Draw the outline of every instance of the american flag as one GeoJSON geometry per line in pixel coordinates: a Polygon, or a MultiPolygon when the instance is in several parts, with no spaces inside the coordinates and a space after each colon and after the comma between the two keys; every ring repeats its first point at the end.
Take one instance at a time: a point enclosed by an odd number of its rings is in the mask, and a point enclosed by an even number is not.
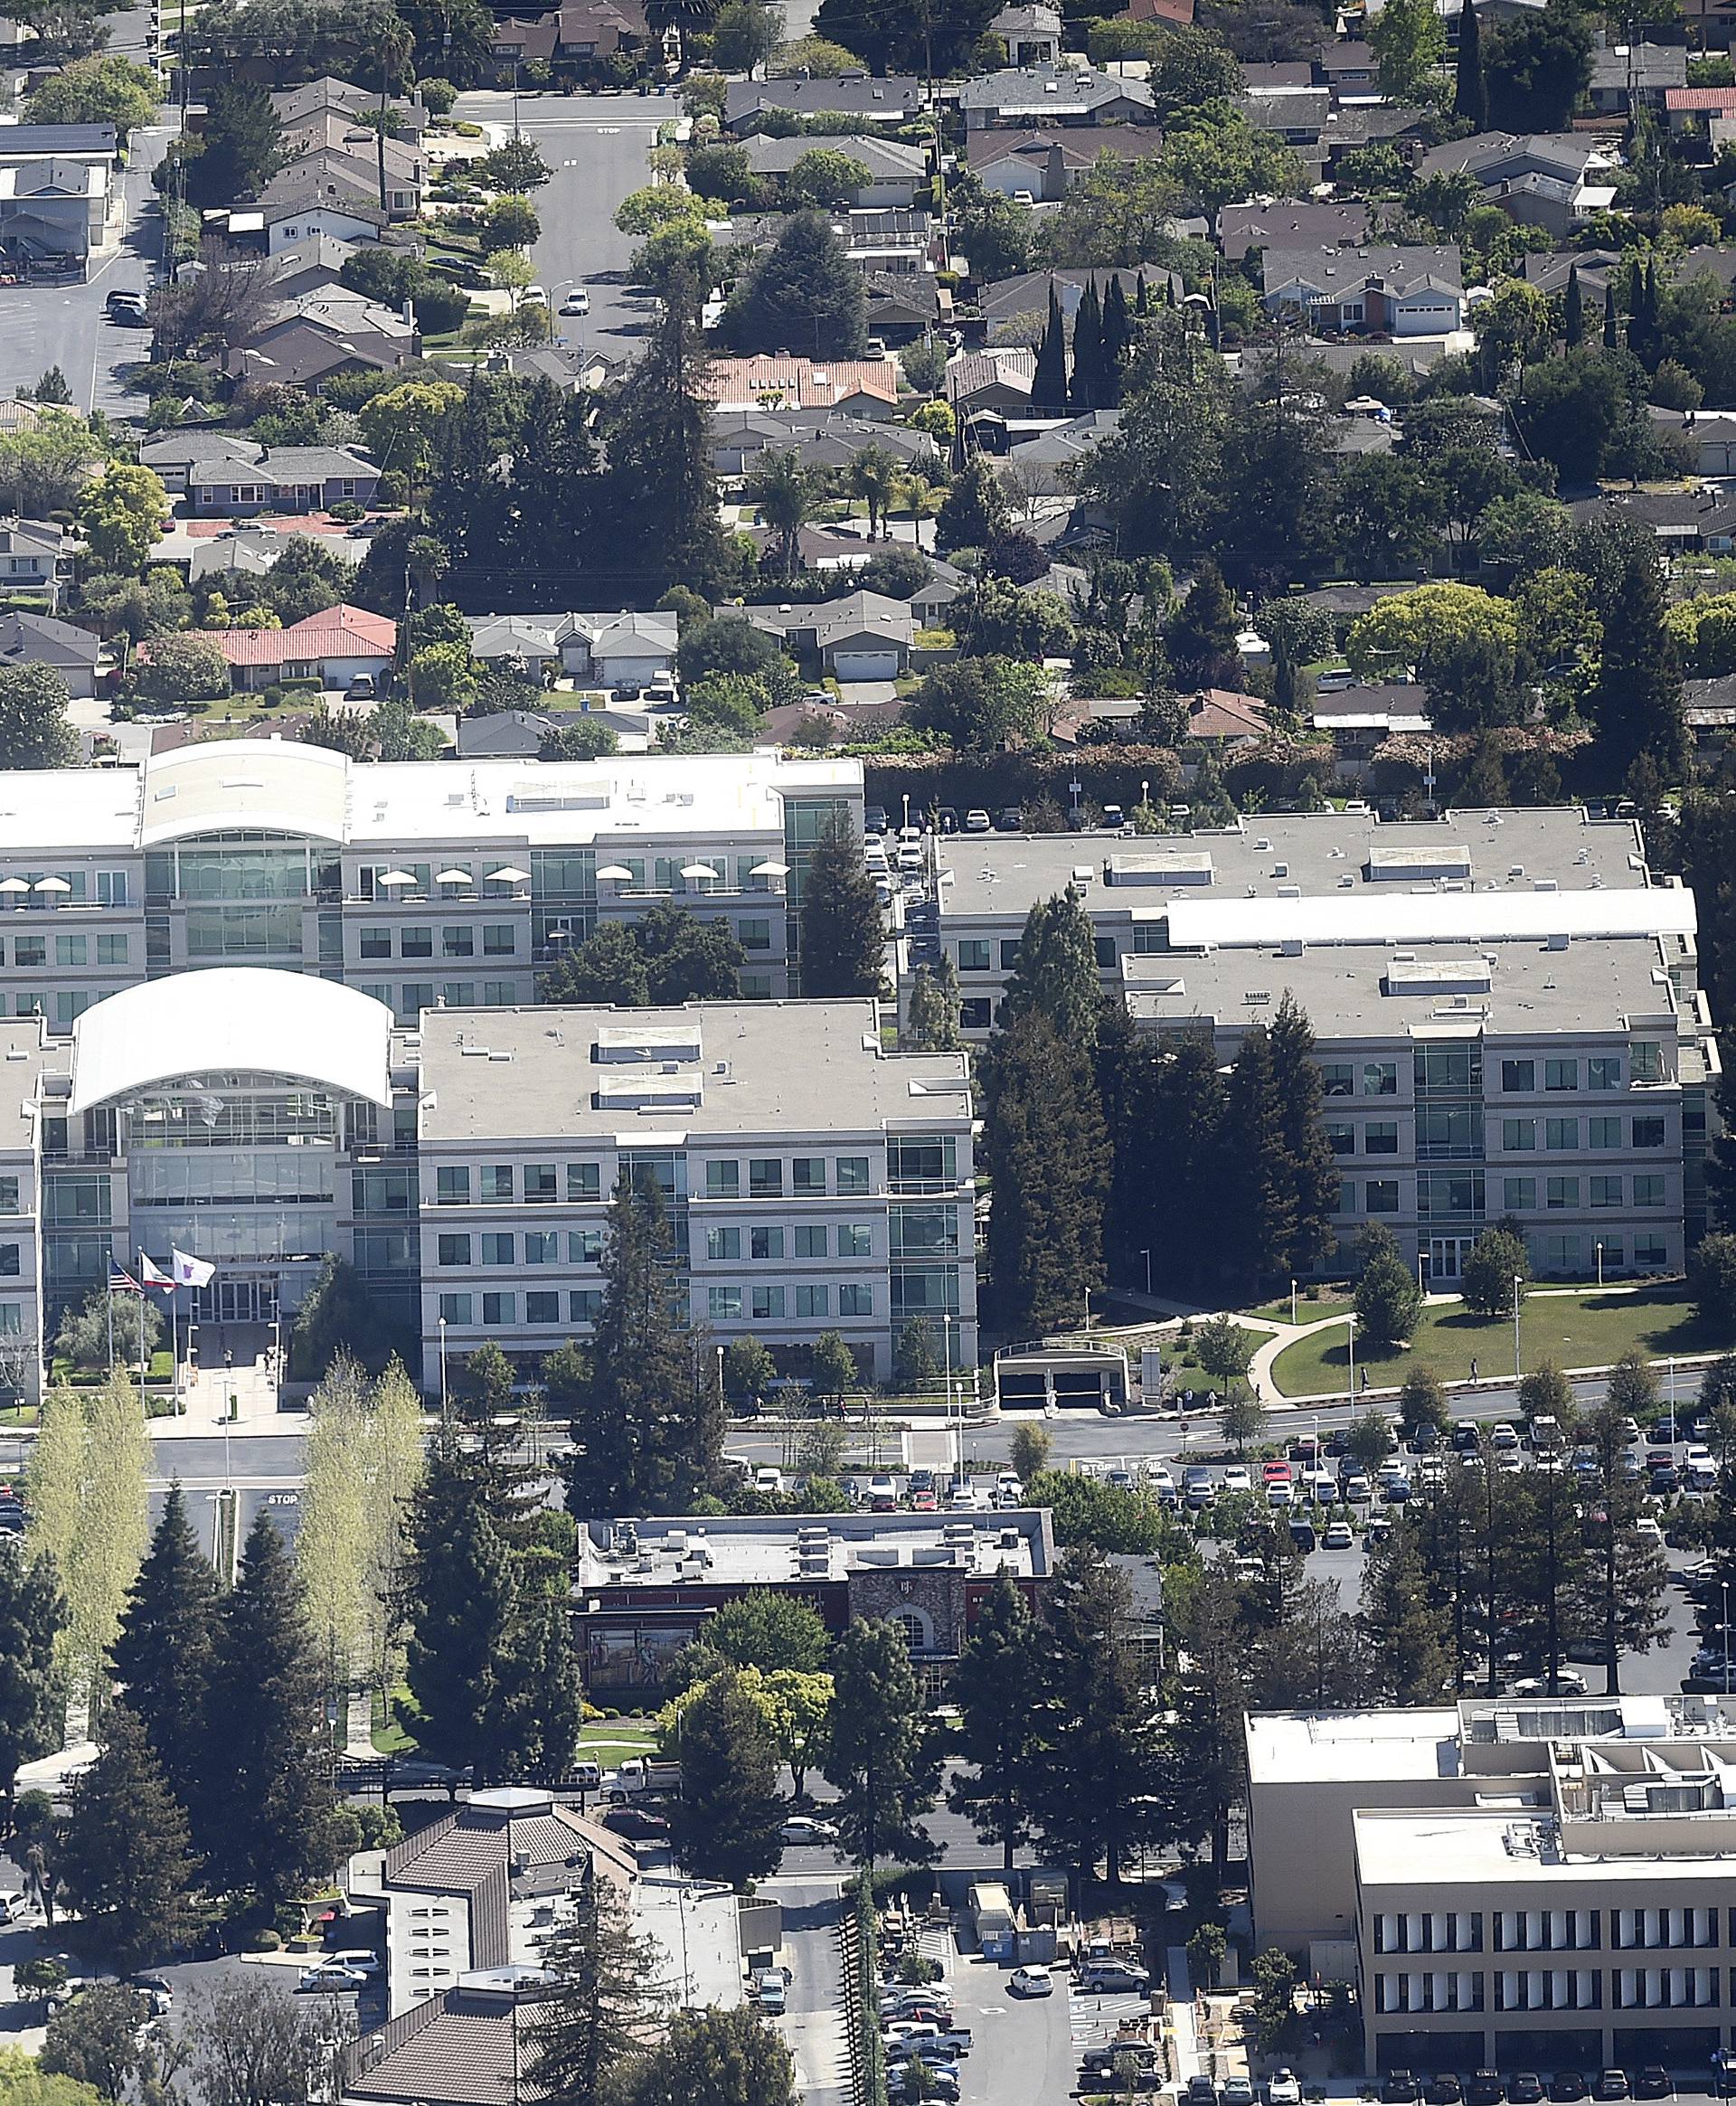
{"type": "Polygon", "coordinates": [[[144,1289],[140,1282],[118,1264],[111,1261],[108,1283],[110,1292],[126,1291],[143,1293],[144,1289]]]}

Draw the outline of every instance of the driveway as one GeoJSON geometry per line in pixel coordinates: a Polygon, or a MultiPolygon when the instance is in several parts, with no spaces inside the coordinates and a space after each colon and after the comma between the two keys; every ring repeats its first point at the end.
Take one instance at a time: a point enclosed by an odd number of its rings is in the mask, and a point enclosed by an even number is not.
{"type": "Polygon", "coordinates": [[[797,2066],[798,2082],[805,2106],[844,2106],[851,2095],[849,2054],[838,1928],[843,1918],[842,1882],[835,1875],[828,1878],[777,1876],[763,1883],[760,1891],[781,1904],[783,1914],[783,1962],[792,1972],[782,2029],[797,2066]]]}
{"type": "Polygon", "coordinates": [[[1060,1969],[1055,1993],[1046,1999],[1014,1998],[1006,1989],[1012,1969],[973,1953],[956,1956],[949,1971],[958,2023],[972,2031],[972,2052],[958,2064],[961,2101],[984,2101],[986,2106],[1055,2106],[1076,2088],[1079,2054],[1084,2050],[1074,2046],[1074,2006],[1060,1969]]]}

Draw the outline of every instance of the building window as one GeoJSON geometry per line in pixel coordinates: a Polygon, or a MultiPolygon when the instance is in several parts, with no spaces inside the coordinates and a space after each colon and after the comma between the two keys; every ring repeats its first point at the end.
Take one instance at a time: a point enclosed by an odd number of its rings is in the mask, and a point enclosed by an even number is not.
{"type": "Polygon", "coordinates": [[[795,1289],[795,1315],[798,1317],[826,1317],[829,1313],[829,1289],[824,1285],[797,1285],[795,1289]]]}
{"type": "Polygon", "coordinates": [[[1622,1064],[1618,1056],[1593,1056],[1588,1059],[1588,1087],[1595,1091],[1612,1091],[1622,1087],[1622,1064]]]}
{"type": "Polygon", "coordinates": [[[473,1299],[469,1293],[442,1293],[439,1299],[439,1313],[440,1319],[449,1324],[467,1326],[472,1322],[473,1299]]]}
{"type": "Polygon", "coordinates": [[[784,1230],[780,1227],[756,1227],[750,1229],[750,1256],[755,1260],[783,1259],[785,1252],[784,1230]]]}
{"type": "Polygon", "coordinates": [[[1656,1042],[1635,1042],[1630,1050],[1632,1067],[1632,1080],[1635,1084],[1656,1084],[1665,1079],[1662,1045],[1656,1042]]]}
{"type": "Polygon", "coordinates": [[[1329,1121],[1326,1123],[1326,1133],[1334,1156],[1347,1157],[1354,1154],[1355,1127],[1349,1122],[1329,1121]]]}
{"type": "Polygon", "coordinates": [[[1118,964],[1118,954],[1116,938],[1112,935],[1095,935],[1093,939],[1093,949],[1095,960],[1099,968],[1105,970],[1113,970],[1118,964]]]}
{"type": "Polygon", "coordinates": [[[486,1328],[512,1327],[515,1323],[517,1297],[511,1291],[490,1291],[482,1295],[482,1324],[486,1328]]]}
{"type": "Polygon", "coordinates": [[[1545,1123],[1545,1135],[1546,1147],[1549,1151],[1577,1151],[1579,1145],[1579,1122],[1577,1119],[1562,1118],[1549,1118],[1545,1123]]]}
{"type": "Polygon", "coordinates": [[[525,1321],[530,1326],[554,1326],[560,1322],[560,1297],[558,1292],[548,1290],[528,1291],[525,1299],[525,1321]]]}
{"type": "Polygon", "coordinates": [[[1508,1211],[1525,1212],[1534,1210],[1536,1205],[1536,1180],[1531,1177],[1508,1177],[1504,1180],[1504,1205],[1508,1211]]]}
{"type": "Polygon", "coordinates": [[[471,1262],[471,1237],[467,1233],[441,1233],[437,1240],[437,1263],[442,1267],[467,1266],[471,1262]]]}
{"type": "Polygon", "coordinates": [[[1528,1118],[1505,1119],[1503,1124],[1503,1149],[1507,1153],[1528,1152],[1535,1149],[1535,1120],[1528,1118]]]}
{"type": "Polygon", "coordinates": [[[74,966],[82,967],[88,963],[88,944],[84,935],[57,935],[55,939],[56,964],[62,967],[74,966]]]}
{"type": "Polygon", "coordinates": [[[1354,1183],[1345,1180],[1339,1183],[1338,1198],[1335,1212],[1341,1215],[1354,1215],[1356,1210],[1356,1195],[1357,1188],[1354,1183]]]}
{"type": "Polygon", "coordinates": [[[21,1246],[16,1242],[0,1243],[0,1277],[16,1278],[22,1275],[21,1246]]]}
{"type": "Polygon", "coordinates": [[[20,936],[14,941],[14,962],[19,967],[40,967],[46,965],[46,939],[42,937],[20,936]]]}
{"type": "Polygon", "coordinates": [[[750,1195],[755,1198],[781,1196],[783,1190],[783,1166],[779,1159],[750,1159],[749,1170],[750,1195]]]}
{"type": "Polygon", "coordinates": [[[1635,1242],[1635,1266],[1641,1269],[1662,1269],[1667,1264],[1667,1248],[1662,1237],[1649,1234],[1637,1235],[1635,1242]]]}
{"type": "Polygon", "coordinates": [[[461,1166],[439,1166],[436,1172],[436,1197],[438,1204],[465,1204],[469,1203],[471,1185],[469,1167],[461,1166]]]}
{"type": "Polygon", "coordinates": [[[782,1286],[755,1286],[750,1290],[752,1317],[758,1320],[782,1320],[785,1311],[785,1295],[782,1286]]]}
{"type": "Polygon", "coordinates": [[[872,1239],[870,1223],[844,1223],[839,1225],[837,1232],[837,1256],[841,1259],[871,1257],[872,1253],[872,1239]]]}
{"type": "Polygon", "coordinates": [[[1665,1143],[1665,1120],[1662,1116],[1635,1117],[1632,1122],[1632,1143],[1635,1148],[1662,1148],[1665,1143]]]}
{"type": "Polygon", "coordinates": [[[480,1174],[481,1198],[485,1201],[510,1201],[514,1196],[514,1176],[512,1165],[498,1166],[483,1166],[480,1174]]]}
{"type": "Polygon", "coordinates": [[[737,1227],[711,1228],[707,1232],[707,1258],[712,1261],[739,1261],[741,1254],[741,1230],[737,1227]]]}
{"type": "Polygon", "coordinates": [[[933,1650],[934,1643],[930,1619],[925,1611],[910,1607],[900,1611],[893,1620],[905,1635],[908,1649],[912,1655],[933,1650]]]}
{"type": "Polygon", "coordinates": [[[128,961],[128,938],[123,934],[99,934],[97,939],[97,962],[100,965],[126,965],[128,961]]]}
{"type": "Polygon", "coordinates": [[[568,1295],[569,1321],[578,1324],[595,1323],[600,1310],[603,1297],[599,1289],[578,1289],[570,1291],[568,1295]]]}
{"type": "Polygon", "coordinates": [[[1580,1179],[1572,1176],[1558,1176],[1546,1179],[1546,1206],[1551,1210],[1574,1208],[1580,1204],[1580,1179]]]}
{"type": "Polygon", "coordinates": [[[491,980],[483,982],[483,1004],[486,1006],[513,1006],[517,1000],[517,989],[514,982],[508,980],[491,980]]]}
{"type": "Polygon", "coordinates": [[[961,940],[958,944],[958,966],[961,972],[987,972],[990,968],[990,942],[986,940],[961,940]]]}
{"type": "Polygon", "coordinates": [[[1576,1091],[1580,1085],[1580,1067],[1576,1059],[1552,1058],[1544,1062],[1544,1081],[1546,1091],[1576,1091]]]}
{"type": "Polygon", "coordinates": [[[441,984],[440,997],[442,1005],[448,1009],[467,1009],[475,1006],[475,984],[470,982],[448,982],[441,984]]]}
{"type": "Polygon", "coordinates": [[[363,960],[389,959],[392,956],[392,937],[390,928],[379,926],[363,926],[359,931],[358,945],[360,957],[363,960]]]}
{"type": "Polygon", "coordinates": [[[1327,1062],[1321,1065],[1323,1093],[1326,1097],[1350,1096],[1354,1093],[1354,1072],[1351,1063],[1327,1062]]]}
{"type": "Polygon", "coordinates": [[[1362,1094],[1378,1096],[1393,1095],[1397,1093],[1397,1065],[1395,1062],[1365,1062],[1363,1069],[1362,1094]]]}
{"type": "Polygon", "coordinates": [[[524,1198],[527,1204],[552,1204],[557,1199],[557,1169],[554,1164],[530,1164],[525,1166],[524,1173],[524,1198]]]}
{"type": "Polygon", "coordinates": [[[515,956],[516,949],[514,930],[511,925],[483,925],[483,950],[485,956],[515,956]]]}
{"type": "Polygon", "coordinates": [[[1588,1123],[1589,1146],[1592,1148],[1613,1148],[1620,1146],[1620,1123],[1618,1118],[1611,1116],[1598,1116],[1590,1119],[1588,1123]]]}
{"type": "Polygon", "coordinates": [[[524,1256],[526,1266],[559,1263],[560,1240],[558,1232],[542,1232],[530,1231],[525,1232],[524,1242],[524,1256]]]}
{"type": "Polygon", "coordinates": [[[1501,1064],[1502,1089],[1504,1092],[1514,1093],[1528,1092],[1535,1088],[1534,1062],[1531,1060],[1504,1059],[1501,1064]]]}
{"type": "Polygon", "coordinates": [[[797,1259],[824,1259],[827,1254],[827,1232],[825,1224],[798,1224],[793,1230],[794,1241],[793,1255],[797,1259]]]}
{"type": "Polygon", "coordinates": [[[430,959],[433,954],[432,930],[426,926],[407,926],[401,929],[400,935],[400,956],[406,959],[430,959]]]}
{"type": "Polygon", "coordinates": [[[992,1001],[985,996],[963,999],[960,1004],[960,1028],[968,1031],[987,1031],[992,1025],[992,1001]]]}
{"type": "Polygon", "coordinates": [[[401,1013],[408,1018],[418,1019],[422,1012],[434,1006],[434,990],[432,983],[404,983],[401,990],[401,1013]]]}
{"type": "Polygon", "coordinates": [[[1663,1174],[1639,1174],[1635,1176],[1633,1182],[1633,1204],[1637,1207],[1660,1207],[1664,1205],[1665,1181],[1663,1174]]]}
{"type": "Polygon", "coordinates": [[[838,1290],[838,1312],[840,1317],[868,1317],[873,1313],[873,1286],[863,1283],[842,1283],[838,1290]]]}
{"type": "Polygon", "coordinates": [[[707,1163],[705,1169],[705,1183],[706,1197],[715,1199],[734,1199],[740,1197],[740,1164],[735,1161],[712,1161],[707,1163]]]}
{"type": "Polygon", "coordinates": [[[602,1232],[594,1228],[566,1232],[567,1262],[574,1264],[596,1264],[601,1261],[602,1232]]]}
{"type": "Polygon", "coordinates": [[[14,1176],[0,1176],[0,1214],[16,1214],[20,1211],[20,1179],[14,1176]]]}
{"type": "Polygon", "coordinates": [[[840,1195],[864,1194],[870,1190],[869,1158],[861,1157],[839,1157],[836,1164],[836,1190],[840,1195]]]}
{"type": "Polygon", "coordinates": [[[713,1322],[740,1320],[742,1313],[742,1291],[738,1287],[713,1287],[708,1289],[708,1308],[710,1319],[713,1322]]]}
{"type": "Polygon", "coordinates": [[[1618,1207],[1621,1205],[1623,1197],[1623,1179],[1618,1176],[1592,1176],[1589,1181],[1589,1204],[1592,1208],[1618,1207]]]}
{"type": "Polygon", "coordinates": [[[481,1237],[481,1261],[485,1266],[512,1266],[515,1261],[515,1236],[511,1232],[484,1232],[481,1237]]]}
{"type": "Polygon", "coordinates": [[[1396,1179],[1369,1180],[1366,1185],[1364,1199],[1365,1211],[1370,1214],[1396,1214],[1399,1210],[1399,1185],[1396,1179]]]}
{"type": "Polygon", "coordinates": [[[739,940],[746,951],[769,951],[771,947],[770,922],[764,919],[744,919],[738,925],[739,940]]]}
{"type": "Polygon", "coordinates": [[[1600,1240],[1603,1261],[1606,1267],[1611,1270],[1621,1270],[1625,1264],[1625,1239],[1618,1237],[1605,1237],[1600,1240]]]}
{"type": "Polygon", "coordinates": [[[467,926],[456,927],[448,926],[441,930],[441,949],[443,957],[455,958],[469,958],[475,956],[475,938],[473,930],[467,926]]]}
{"type": "Polygon", "coordinates": [[[596,1202],[600,1196],[600,1166],[594,1162],[568,1164],[566,1171],[567,1200],[571,1203],[596,1202]]]}
{"type": "Polygon", "coordinates": [[[1366,1154],[1397,1154],[1399,1149],[1399,1134],[1397,1123],[1389,1121],[1370,1121],[1363,1129],[1363,1147],[1366,1154]]]}
{"type": "Polygon", "coordinates": [[[822,1157],[798,1157],[792,1160],[792,1190],[797,1195],[823,1195],[826,1191],[826,1159],[822,1157]]]}

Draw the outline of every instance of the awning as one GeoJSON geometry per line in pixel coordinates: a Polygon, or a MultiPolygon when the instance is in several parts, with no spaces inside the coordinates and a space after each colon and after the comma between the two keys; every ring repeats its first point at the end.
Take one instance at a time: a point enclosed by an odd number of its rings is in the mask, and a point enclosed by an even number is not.
{"type": "Polygon", "coordinates": [[[597,870],[594,874],[599,879],[606,879],[620,883],[633,882],[636,874],[622,864],[609,864],[597,870]]]}
{"type": "Polygon", "coordinates": [[[767,861],[753,866],[750,874],[758,877],[779,877],[788,875],[791,866],[777,861],[767,861]]]}
{"type": "Polygon", "coordinates": [[[530,882],[530,873],[508,865],[487,874],[487,882],[504,882],[516,883],[530,882]]]}
{"type": "Polygon", "coordinates": [[[391,887],[413,886],[419,882],[413,874],[399,870],[393,870],[379,874],[375,881],[377,884],[391,887]]]}
{"type": "Polygon", "coordinates": [[[471,873],[456,869],[449,869],[435,874],[435,883],[441,884],[470,883],[475,882],[471,873]]]}
{"type": "Polygon", "coordinates": [[[33,889],[38,892],[70,893],[72,888],[69,881],[61,877],[50,875],[36,881],[33,889]]]}
{"type": "Polygon", "coordinates": [[[679,874],[684,879],[696,880],[717,880],[721,874],[709,864],[695,863],[682,867],[679,874]]]}

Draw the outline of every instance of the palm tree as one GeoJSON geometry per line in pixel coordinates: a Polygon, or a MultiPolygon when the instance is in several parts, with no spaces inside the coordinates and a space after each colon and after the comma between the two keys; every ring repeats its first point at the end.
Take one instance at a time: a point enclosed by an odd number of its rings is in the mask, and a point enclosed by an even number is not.
{"type": "Polygon", "coordinates": [[[871,541],[879,537],[882,521],[890,511],[896,492],[899,467],[895,457],[877,439],[858,450],[850,462],[847,483],[852,496],[864,499],[868,509],[871,541]]]}
{"type": "Polygon", "coordinates": [[[765,449],[747,482],[747,495],[756,506],[762,523],[779,536],[780,573],[787,582],[794,571],[799,530],[815,517],[820,502],[820,477],[816,471],[802,463],[795,448],[765,449]]]}

